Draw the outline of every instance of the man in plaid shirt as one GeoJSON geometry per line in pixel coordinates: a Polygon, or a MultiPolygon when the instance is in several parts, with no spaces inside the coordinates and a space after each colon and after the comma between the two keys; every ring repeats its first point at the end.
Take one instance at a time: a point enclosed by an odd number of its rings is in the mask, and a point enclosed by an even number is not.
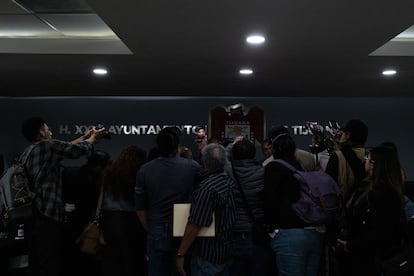
{"type": "Polygon", "coordinates": [[[104,135],[104,129],[97,130],[96,128],[92,128],[82,136],[70,142],[63,141],[52,139],[52,133],[45,121],[41,118],[37,117],[33,117],[24,121],[22,125],[22,134],[31,144],[25,150],[20,158],[22,159],[27,155],[26,169],[28,176],[31,180],[31,187],[35,195],[33,208],[34,212],[32,220],[29,224],[29,267],[33,275],[62,275],[62,256],[63,220],[64,206],[62,198],[62,183],[60,165],[60,161],[67,158],[75,159],[88,154],[93,150],[92,144],[104,135]]]}

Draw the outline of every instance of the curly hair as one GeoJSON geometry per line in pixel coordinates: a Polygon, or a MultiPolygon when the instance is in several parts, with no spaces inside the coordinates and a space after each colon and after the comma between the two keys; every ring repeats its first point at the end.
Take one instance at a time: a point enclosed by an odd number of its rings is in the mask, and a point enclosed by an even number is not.
{"type": "Polygon", "coordinates": [[[22,134],[27,141],[32,142],[36,141],[37,138],[39,134],[39,130],[43,127],[46,122],[41,118],[39,117],[31,117],[31,118],[24,120],[22,124],[21,129],[22,134]]]}
{"type": "Polygon", "coordinates": [[[141,166],[147,161],[147,155],[146,151],[136,146],[129,146],[121,151],[121,152],[111,164],[105,171],[103,180],[104,182],[105,192],[109,193],[115,198],[121,198],[129,200],[133,200],[134,189],[136,177],[136,175],[141,166]]]}

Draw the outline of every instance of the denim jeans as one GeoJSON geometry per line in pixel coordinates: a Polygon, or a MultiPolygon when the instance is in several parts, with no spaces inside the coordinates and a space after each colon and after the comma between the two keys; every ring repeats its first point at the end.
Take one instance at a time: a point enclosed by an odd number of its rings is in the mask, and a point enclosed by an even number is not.
{"type": "Polygon", "coordinates": [[[176,250],[173,246],[173,241],[171,224],[165,223],[166,224],[155,225],[151,226],[148,230],[147,235],[147,243],[148,265],[148,275],[153,276],[179,275],[175,267],[175,258],[176,250]]]}
{"type": "Polygon", "coordinates": [[[292,228],[290,229],[281,229],[271,241],[271,246],[276,254],[276,260],[279,273],[279,276],[317,276],[323,247],[323,233],[318,232],[314,229],[292,228]]]}
{"type": "Polygon", "coordinates": [[[215,264],[210,262],[205,259],[198,256],[193,256],[191,259],[191,276],[228,276],[229,274],[229,263],[219,264],[215,264]]]}

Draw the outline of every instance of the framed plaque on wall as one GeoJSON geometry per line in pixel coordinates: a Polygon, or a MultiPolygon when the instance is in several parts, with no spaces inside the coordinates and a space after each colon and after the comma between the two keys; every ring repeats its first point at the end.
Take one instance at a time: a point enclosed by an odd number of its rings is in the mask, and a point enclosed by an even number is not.
{"type": "Polygon", "coordinates": [[[253,142],[262,142],[265,136],[265,119],[264,112],[259,106],[254,106],[248,109],[243,105],[241,103],[233,105],[227,107],[221,106],[214,107],[210,112],[209,119],[210,138],[218,140],[222,142],[231,141],[238,136],[243,136],[252,141],[253,142]]]}

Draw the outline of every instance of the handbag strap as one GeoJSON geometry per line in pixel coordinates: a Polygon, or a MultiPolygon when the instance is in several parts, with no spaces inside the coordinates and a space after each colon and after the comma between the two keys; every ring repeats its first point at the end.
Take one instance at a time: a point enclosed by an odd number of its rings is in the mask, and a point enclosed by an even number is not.
{"type": "Polygon", "coordinates": [[[238,188],[241,194],[242,199],[244,203],[249,216],[252,221],[253,222],[257,221],[256,220],[253,214],[251,209],[250,208],[246,197],[241,184],[238,176],[234,168],[234,164],[233,162],[232,167],[233,175],[236,183],[237,183],[238,188]]]}
{"type": "Polygon", "coordinates": [[[32,152],[34,148],[37,143],[35,143],[30,145],[27,151],[26,151],[19,157],[18,162],[25,167],[28,159],[32,152]]]}
{"type": "Polygon", "coordinates": [[[103,202],[104,190],[103,179],[101,178],[99,198],[98,199],[95,215],[96,215],[96,218],[100,217],[101,213],[102,204],[103,202]]]}

